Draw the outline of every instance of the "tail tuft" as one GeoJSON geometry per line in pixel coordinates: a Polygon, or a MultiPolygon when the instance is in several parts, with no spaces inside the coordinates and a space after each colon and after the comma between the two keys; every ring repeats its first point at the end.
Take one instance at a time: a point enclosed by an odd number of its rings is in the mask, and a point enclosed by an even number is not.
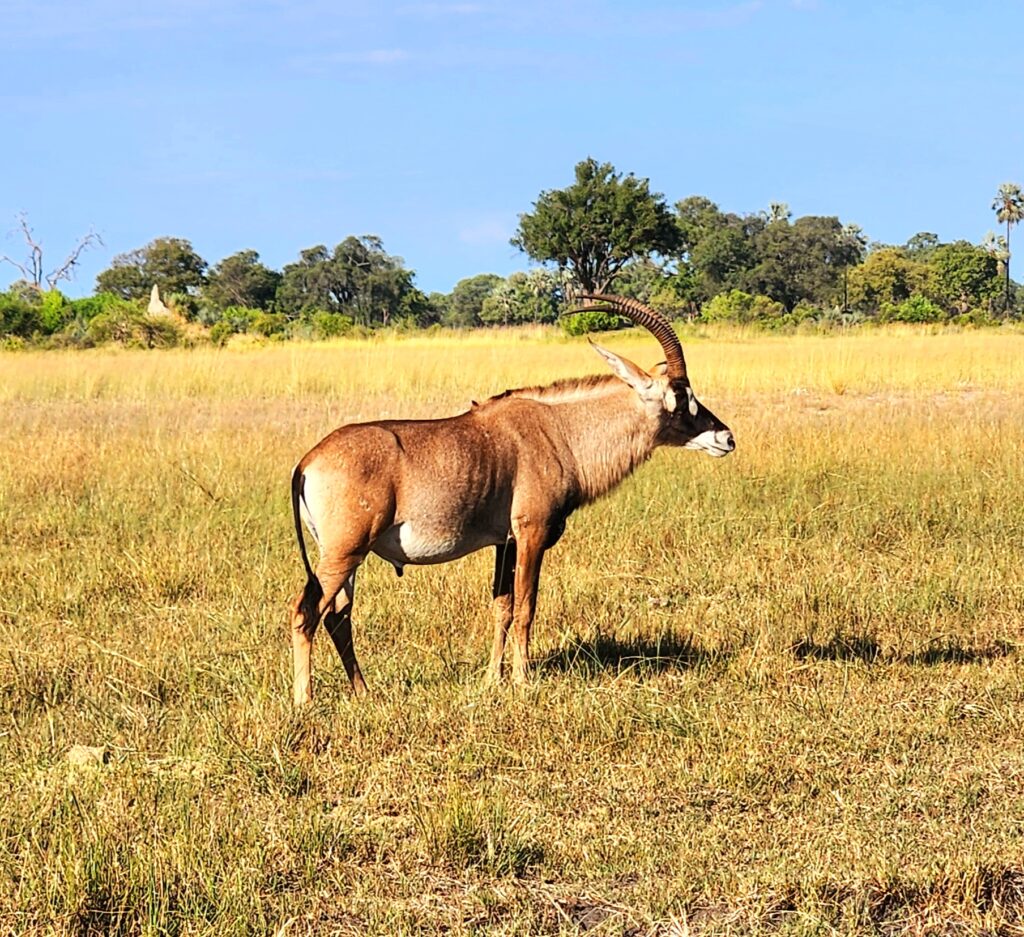
{"type": "Polygon", "coordinates": [[[320,616],[320,603],[323,597],[323,591],[318,579],[313,575],[307,581],[298,608],[302,619],[299,627],[306,637],[311,638],[318,627],[320,616]]]}

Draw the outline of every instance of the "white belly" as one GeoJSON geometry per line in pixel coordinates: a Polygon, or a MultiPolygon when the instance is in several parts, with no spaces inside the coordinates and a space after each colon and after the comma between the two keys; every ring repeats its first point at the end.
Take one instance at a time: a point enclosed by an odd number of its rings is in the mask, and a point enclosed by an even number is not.
{"type": "Polygon", "coordinates": [[[376,540],[372,547],[373,552],[397,566],[441,563],[459,558],[486,546],[499,543],[503,538],[497,537],[490,532],[473,530],[454,533],[449,530],[440,530],[421,523],[404,522],[389,529],[376,540]]]}

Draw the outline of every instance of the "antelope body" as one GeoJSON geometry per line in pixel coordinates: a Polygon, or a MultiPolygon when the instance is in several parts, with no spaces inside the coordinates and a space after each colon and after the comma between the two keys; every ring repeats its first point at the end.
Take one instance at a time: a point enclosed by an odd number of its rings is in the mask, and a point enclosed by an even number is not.
{"type": "Polygon", "coordinates": [[[731,431],[696,400],[689,385],[681,347],[669,323],[652,309],[619,296],[584,296],[601,308],[622,313],[650,330],[662,344],[667,362],[649,371],[595,345],[614,373],[505,392],[451,418],[431,420],[392,420],[346,425],[327,436],[300,460],[292,475],[293,515],[308,582],[291,605],[295,703],[302,704],[312,699],[311,662],[313,636],[322,619],[342,660],[355,693],[367,691],[353,648],[351,614],[357,568],[371,551],[393,564],[400,575],[404,565],[443,563],[486,547],[495,547],[493,590],[493,641],[487,679],[501,680],[506,635],[512,633],[512,676],[517,683],[527,680],[529,642],[543,554],[559,540],[571,512],[611,490],[662,445],[683,446],[723,457],[735,447],[731,431]],[[303,521],[320,549],[315,572],[309,563],[302,532],[303,521]]]}

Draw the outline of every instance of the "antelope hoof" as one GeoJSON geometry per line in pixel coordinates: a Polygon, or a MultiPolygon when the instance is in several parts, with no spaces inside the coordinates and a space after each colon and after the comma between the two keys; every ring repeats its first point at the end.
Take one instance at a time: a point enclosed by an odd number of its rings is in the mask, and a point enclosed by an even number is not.
{"type": "Polygon", "coordinates": [[[363,700],[369,696],[369,691],[364,681],[360,675],[352,680],[351,688],[353,694],[356,699],[363,700]]]}

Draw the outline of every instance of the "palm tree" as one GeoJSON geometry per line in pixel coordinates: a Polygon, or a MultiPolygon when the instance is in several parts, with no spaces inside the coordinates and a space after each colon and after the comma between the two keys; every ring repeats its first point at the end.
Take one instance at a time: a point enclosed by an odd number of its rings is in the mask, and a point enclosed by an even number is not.
{"type": "Polygon", "coordinates": [[[1000,185],[992,205],[998,221],[1006,223],[1004,314],[1009,310],[1010,275],[1009,270],[1010,247],[1010,227],[1024,219],[1024,194],[1018,184],[1006,182],[1000,185]]]}
{"type": "Polygon", "coordinates": [[[997,261],[997,271],[999,276],[1004,276],[1006,271],[1008,256],[1008,251],[1006,239],[1003,235],[997,235],[991,231],[987,231],[982,241],[982,247],[997,261]]]}
{"type": "Polygon", "coordinates": [[[792,215],[791,211],[788,204],[784,202],[771,202],[767,211],[760,212],[762,216],[768,224],[772,224],[780,222],[788,222],[792,215]]]}

